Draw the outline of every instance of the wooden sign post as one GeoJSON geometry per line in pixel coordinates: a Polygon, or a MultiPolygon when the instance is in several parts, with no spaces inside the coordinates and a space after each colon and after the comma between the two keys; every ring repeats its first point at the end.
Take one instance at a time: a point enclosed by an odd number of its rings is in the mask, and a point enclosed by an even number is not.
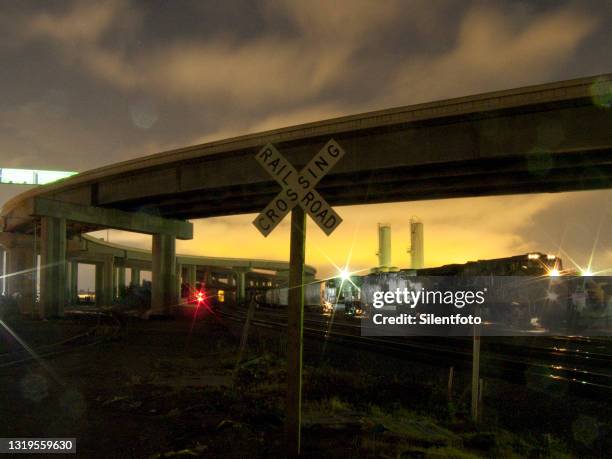
{"type": "Polygon", "coordinates": [[[330,235],[343,220],[316,191],[314,187],[344,155],[344,151],[332,138],[299,173],[280,153],[273,145],[267,144],[255,157],[260,164],[281,186],[282,190],[257,217],[253,222],[257,229],[265,236],[271,233],[284,217],[291,211],[290,260],[288,303],[288,321],[286,423],[285,428],[287,455],[293,457],[300,455],[303,334],[305,245],[306,227],[306,212],[328,236],[330,235]]]}

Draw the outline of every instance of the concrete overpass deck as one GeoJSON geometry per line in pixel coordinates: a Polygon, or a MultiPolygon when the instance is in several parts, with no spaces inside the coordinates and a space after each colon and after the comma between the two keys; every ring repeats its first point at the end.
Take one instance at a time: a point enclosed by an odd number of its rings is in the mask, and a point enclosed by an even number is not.
{"type": "MultiPolygon", "coordinates": [[[[283,272],[289,269],[289,261],[258,259],[202,256],[181,254],[177,253],[176,256],[177,263],[184,265],[193,265],[240,269],[257,269],[283,272]]],[[[149,250],[137,248],[115,243],[108,242],[88,235],[83,235],[81,244],[73,252],[75,256],[78,254],[85,259],[91,256],[110,254],[119,259],[124,259],[130,261],[152,263],[152,252],[149,250]]],[[[305,269],[307,275],[314,277],[316,274],[316,269],[306,264],[305,269]]]]}
{"type": "Polygon", "coordinates": [[[274,143],[297,168],[304,166],[331,136],[349,153],[321,182],[317,189],[333,205],[342,205],[440,198],[607,188],[612,174],[612,112],[609,105],[612,74],[598,76],[458,98],[349,116],[243,136],[165,152],[91,170],[61,181],[23,193],[5,204],[1,212],[4,231],[28,230],[28,200],[38,196],[76,204],[150,213],[161,217],[182,219],[259,212],[280,189],[255,162],[254,155],[265,143],[274,143]]]}
{"type": "Polygon", "coordinates": [[[612,188],[612,74],[596,76],[384,110],[263,132],[174,150],[99,168],[24,193],[7,202],[0,213],[0,228],[18,268],[28,270],[35,258],[23,242],[28,233],[40,241],[42,310],[51,315],[61,313],[65,273],[66,245],[77,235],[100,228],[119,228],[153,235],[153,308],[162,308],[175,300],[176,268],[175,240],[192,238],[192,225],[185,219],[258,212],[279,192],[279,186],[258,165],[254,156],[263,145],[272,142],[297,169],[301,169],[332,136],[348,153],[316,187],[331,206],[489,195],[586,190],[612,188]]]}

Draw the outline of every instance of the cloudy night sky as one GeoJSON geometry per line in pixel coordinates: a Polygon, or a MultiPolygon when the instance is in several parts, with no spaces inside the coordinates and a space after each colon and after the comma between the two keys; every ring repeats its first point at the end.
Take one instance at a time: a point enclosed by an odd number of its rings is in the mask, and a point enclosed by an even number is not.
{"type": "MultiPolygon", "coordinates": [[[[116,162],[176,148],[258,131],[385,108],[612,72],[612,2],[603,1],[466,1],[462,0],[368,1],[151,1],[49,2],[0,0],[0,167],[83,171],[116,162]]],[[[408,267],[409,218],[417,215],[425,224],[425,259],[428,266],[537,251],[558,253],[570,268],[569,258],[586,267],[593,252],[593,270],[612,268],[612,193],[590,192],[449,200],[337,208],[345,221],[329,239],[310,221],[307,245],[307,262],[317,267],[321,275],[333,274],[333,264],[344,265],[352,249],[351,270],[376,266],[376,223],[392,224],[394,266],[408,267]]],[[[196,239],[177,243],[179,253],[283,259],[288,259],[288,218],[269,238],[263,238],[251,224],[254,214],[195,221],[196,239]]],[[[111,230],[110,241],[150,248],[150,238],[111,230]]],[[[0,184],[0,204],[26,188],[0,184]]]]}

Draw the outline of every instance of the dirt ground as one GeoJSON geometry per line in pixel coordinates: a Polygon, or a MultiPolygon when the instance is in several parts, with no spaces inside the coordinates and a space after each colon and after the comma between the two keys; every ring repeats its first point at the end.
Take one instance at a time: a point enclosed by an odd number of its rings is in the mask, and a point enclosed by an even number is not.
{"type": "MultiPolygon", "coordinates": [[[[241,326],[211,315],[203,320],[146,321],[129,319],[118,332],[111,322],[97,329],[94,334],[52,349],[51,356],[10,365],[10,354],[22,346],[4,328],[0,337],[0,432],[2,437],[76,437],[78,457],[96,458],[231,457],[283,457],[283,435],[285,376],[283,355],[287,343],[282,334],[252,328],[247,352],[238,368],[236,362],[241,326]]],[[[524,392],[508,389],[505,401],[489,406],[487,421],[475,427],[467,415],[467,376],[459,374],[453,400],[447,400],[445,370],[370,356],[331,344],[307,343],[305,354],[303,431],[303,457],[543,457],[602,456],[610,444],[603,439],[609,430],[609,418],[564,411],[553,400],[536,409],[543,420],[555,415],[572,417],[568,432],[538,421],[520,430],[498,420],[505,409],[521,410],[533,405],[524,392]]],[[[45,345],[59,342],[92,328],[93,321],[69,319],[47,323],[16,319],[5,323],[25,342],[44,353],[45,345]]]]}

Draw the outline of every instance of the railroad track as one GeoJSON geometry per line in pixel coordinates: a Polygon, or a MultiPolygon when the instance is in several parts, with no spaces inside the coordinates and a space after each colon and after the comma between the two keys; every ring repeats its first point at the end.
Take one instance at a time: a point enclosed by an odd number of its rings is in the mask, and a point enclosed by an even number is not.
{"type": "MultiPolygon", "coordinates": [[[[481,346],[481,374],[485,377],[492,377],[531,386],[556,387],[567,386],[567,390],[580,395],[602,397],[612,400],[612,353],[605,352],[612,346],[612,341],[584,338],[572,338],[538,337],[544,345],[533,345],[533,340],[525,344],[509,343],[507,339],[485,338],[481,346]]],[[[335,321],[308,313],[304,320],[304,335],[309,338],[321,339],[400,358],[449,367],[470,368],[472,363],[472,338],[422,337],[401,338],[393,337],[361,337],[359,324],[335,321]]],[[[258,309],[252,321],[253,326],[277,329],[286,328],[286,314],[281,310],[258,309]]],[[[246,317],[246,310],[238,309],[230,312],[226,310],[217,311],[227,319],[242,323],[246,317]]]]}
{"type": "MultiPolygon", "coordinates": [[[[40,359],[46,359],[50,357],[74,351],[84,346],[89,346],[99,344],[103,342],[115,339],[120,335],[122,328],[122,324],[116,316],[110,313],[95,311],[67,311],[66,316],[76,318],[90,320],[95,320],[95,324],[84,331],[66,339],[53,343],[32,348],[25,343],[20,342],[21,348],[18,350],[0,353],[0,369],[19,365],[40,359]]],[[[14,335],[15,339],[20,341],[19,337],[14,335]]]]}

